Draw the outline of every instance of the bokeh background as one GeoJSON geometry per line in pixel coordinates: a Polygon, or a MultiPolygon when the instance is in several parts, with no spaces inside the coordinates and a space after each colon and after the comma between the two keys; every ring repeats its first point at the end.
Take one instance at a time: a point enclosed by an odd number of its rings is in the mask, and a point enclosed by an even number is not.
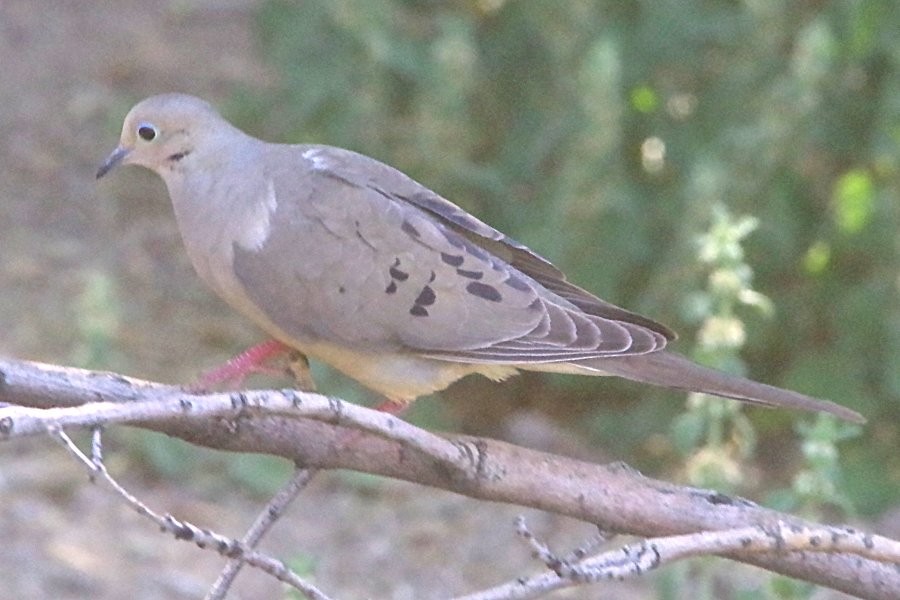
{"type": "MultiPolygon", "coordinates": [[[[93,172],[116,143],[122,118],[133,103],[156,92],[183,91],[207,98],[242,129],[270,141],[326,143],[351,148],[390,163],[546,256],[584,287],[681,331],[677,349],[712,364],[844,403],[871,419],[863,429],[782,411],[749,410],[617,381],[528,375],[500,385],[473,378],[418,403],[408,418],[426,427],[487,435],[596,461],[624,460],[652,475],[729,491],[809,516],[855,522],[893,537],[900,535],[900,46],[897,0],[643,2],[511,0],[281,0],[65,2],[3,1],[0,8],[0,354],[182,383],[262,338],[261,334],[203,288],[186,260],[161,180],[138,169],[124,169],[98,184],[93,172]]],[[[330,472],[318,478],[265,546],[339,598],[445,598],[536,570],[512,529],[513,507],[491,506],[407,484],[330,472]]],[[[0,577],[10,598],[198,598],[215,577],[220,559],[162,536],[104,491],[89,485],[79,467],[48,439],[0,445],[0,577]]],[[[291,469],[281,461],[208,452],[144,432],[121,429],[107,434],[110,467],[154,508],[239,536],[261,502],[291,469]]],[[[641,581],[589,592],[619,598],[819,598],[836,596],[718,561],[681,566],[641,581]]],[[[536,530],[561,548],[576,546],[591,529],[561,518],[527,512],[536,530]]],[[[324,368],[315,367],[321,390],[370,404],[378,399],[324,368]]],[[[258,574],[244,573],[234,598],[286,598],[281,587],[258,574]]],[[[284,385],[284,381],[257,378],[254,385],[284,385]]],[[[589,593],[579,590],[554,596],[580,598],[589,593]]]]}

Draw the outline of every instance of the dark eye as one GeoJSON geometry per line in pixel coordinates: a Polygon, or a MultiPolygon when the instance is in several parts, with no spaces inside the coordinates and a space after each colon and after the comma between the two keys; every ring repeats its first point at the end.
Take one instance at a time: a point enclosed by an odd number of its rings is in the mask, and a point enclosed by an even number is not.
{"type": "Polygon", "coordinates": [[[145,141],[150,141],[154,140],[157,135],[157,130],[151,125],[143,124],[138,127],[137,133],[140,138],[145,141]]]}

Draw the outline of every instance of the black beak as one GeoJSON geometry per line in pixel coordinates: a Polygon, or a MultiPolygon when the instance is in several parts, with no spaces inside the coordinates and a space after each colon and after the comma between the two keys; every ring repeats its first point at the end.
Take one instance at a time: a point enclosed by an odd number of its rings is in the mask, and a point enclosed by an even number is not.
{"type": "Polygon", "coordinates": [[[120,146],[112,152],[96,173],[96,178],[100,179],[119,164],[127,155],[130,151],[130,149],[120,146]]]}

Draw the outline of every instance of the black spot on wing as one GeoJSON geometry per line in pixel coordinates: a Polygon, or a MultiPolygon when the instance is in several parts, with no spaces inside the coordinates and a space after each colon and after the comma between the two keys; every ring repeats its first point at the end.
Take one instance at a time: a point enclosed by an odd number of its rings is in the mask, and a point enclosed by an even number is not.
{"type": "Polygon", "coordinates": [[[483,272],[479,271],[474,271],[461,269],[457,269],[456,271],[458,275],[470,279],[476,280],[480,280],[483,276],[483,272]]]}
{"type": "Polygon", "coordinates": [[[442,228],[442,232],[443,232],[448,243],[455,247],[455,248],[464,249],[466,248],[466,240],[459,235],[454,233],[447,229],[442,228]]]}
{"type": "Polygon", "coordinates": [[[390,276],[394,279],[400,281],[405,281],[409,277],[408,273],[402,271],[392,266],[389,270],[390,276]]]}
{"type": "Polygon", "coordinates": [[[396,282],[392,280],[386,288],[385,291],[388,294],[392,294],[396,293],[397,289],[397,287],[396,282]]]}
{"type": "Polygon", "coordinates": [[[460,255],[454,255],[441,252],[441,258],[443,262],[453,267],[460,267],[464,261],[464,257],[460,255]]]}
{"type": "Polygon", "coordinates": [[[489,253],[480,247],[470,242],[465,242],[464,246],[467,252],[478,259],[485,262],[491,262],[491,257],[489,253]]]}
{"type": "Polygon", "coordinates": [[[436,296],[433,290],[430,286],[425,285],[422,290],[414,302],[416,305],[427,306],[434,304],[436,296]]]}
{"type": "Polygon", "coordinates": [[[403,282],[407,280],[410,274],[399,269],[400,261],[398,257],[394,263],[389,269],[389,273],[392,279],[403,282]]]}
{"type": "Polygon", "coordinates": [[[507,285],[511,287],[516,290],[525,292],[531,290],[531,286],[523,279],[514,273],[510,273],[508,278],[503,282],[507,285]]]}
{"type": "Polygon", "coordinates": [[[423,317],[427,317],[429,314],[426,308],[418,304],[414,304],[410,311],[409,311],[411,315],[416,316],[423,317]]]}
{"type": "Polygon", "coordinates": [[[499,302],[502,300],[502,296],[498,290],[493,286],[476,281],[471,281],[466,287],[467,292],[486,300],[494,302],[499,302]]]}
{"type": "Polygon", "coordinates": [[[408,220],[404,220],[401,225],[401,229],[406,233],[412,237],[417,238],[421,236],[419,232],[408,220]]]}

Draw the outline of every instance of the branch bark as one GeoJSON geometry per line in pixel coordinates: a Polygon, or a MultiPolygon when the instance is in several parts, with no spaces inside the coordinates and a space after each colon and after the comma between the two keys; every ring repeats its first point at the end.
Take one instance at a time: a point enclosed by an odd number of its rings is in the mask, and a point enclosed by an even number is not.
{"type": "MultiPolygon", "coordinates": [[[[647,537],[670,536],[748,527],[822,528],[818,525],[736,498],[706,490],[683,487],[647,478],[623,464],[597,465],[535,451],[492,440],[463,436],[435,436],[388,415],[318,395],[295,392],[260,391],[198,396],[177,388],[116,375],[0,358],[0,401],[12,406],[0,407],[0,440],[48,430],[46,425],[91,427],[100,424],[123,423],[156,430],[199,445],[231,451],[273,454],[312,469],[351,469],[436,487],[484,500],[528,506],[584,520],[609,531],[647,537]],[[351,444],[344,443],[350,432],[362,429],[376,435],[357,435],[351,444]]],[[[731,550],[715,554],[865,598],[888,599],[900,597],[900,568],[897,559],[879,560],[847,552],[795,553],[731,550]]],[[[844,527],[831,527],[832,537],[860,537],[865,544],[893,546],[896,542],[844,527]]]]}

